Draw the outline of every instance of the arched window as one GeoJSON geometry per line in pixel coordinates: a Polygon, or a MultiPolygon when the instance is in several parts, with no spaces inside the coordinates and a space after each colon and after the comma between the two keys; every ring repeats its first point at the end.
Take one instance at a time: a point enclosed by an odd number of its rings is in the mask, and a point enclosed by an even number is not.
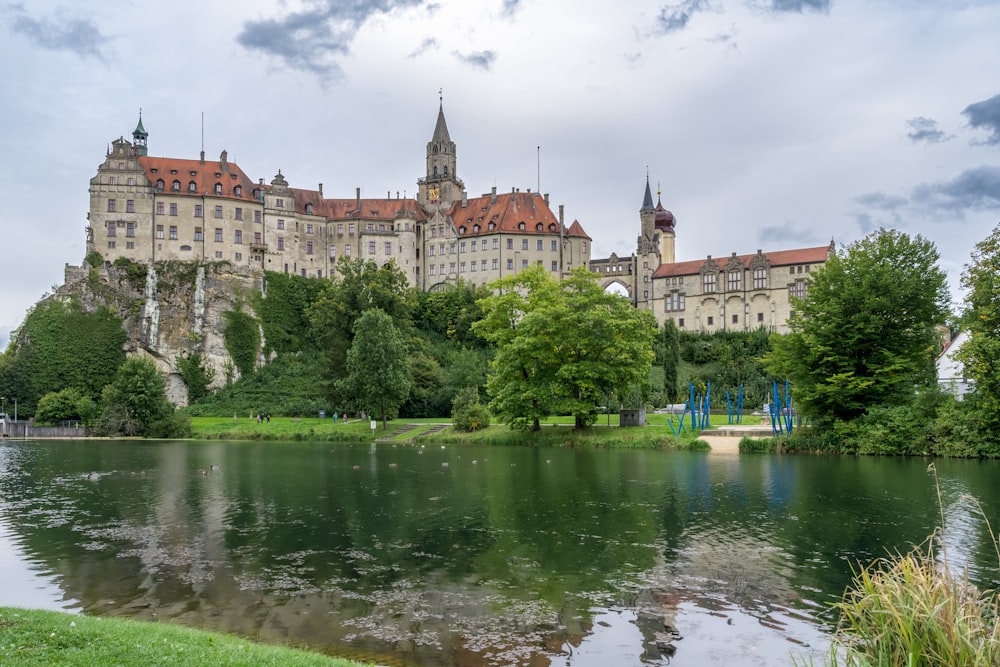
{"type": "Polygon", "coordinates": [[[543,224],[541,223],[537,223],[536,226],[536,231],[540,232],[543,231],[543,224]]]}
{"type": "Polygon", "coordinates": [[[443,168],[443,175],[447,177],[448,175],[448,167],[446,164],[443,168]]]}
{"type": "Polygon", "coordinates": [[[433,168],[433,176],[436,177],[438,176],[438,167],[435,165],[433,168]]]}
{"type": "Polygon", "coordinates": [[[192,193],[196,192],[196,184],[194,181],[190,181],[188,185],[188,191],[192,193]]]}
{"type": "Polygon", "coordinates": [[[172,190],[175,192],[179,192],[181,188],[181,185],[179,180],[174,180],[172,183],[172,190]]]}
{"type": "Polygon", "coordinates": [[[254,189],[252,193],[255,200],[260,200],[260,190],[258,189],[254,189]]]}

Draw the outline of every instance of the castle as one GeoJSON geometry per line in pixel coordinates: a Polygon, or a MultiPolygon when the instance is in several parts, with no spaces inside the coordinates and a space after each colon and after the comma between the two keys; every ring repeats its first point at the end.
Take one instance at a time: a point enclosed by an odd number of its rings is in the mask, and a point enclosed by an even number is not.
{"type": "Polygon", "coordinates": [[[675,262],[675,217],[658,202],[654,206],[648,178],[640,211],[640,233],[632,256],[590,259],[591,239],[577,220],[566,226],[561,205],[557,217],[550,208],[548,195],[515,189],[470,198],[458,174],[456,145],[450,138],[442,103],[426,154],[426,174],[417,179],[417,197],[362,198],[359,187],[353,198],[325,198],[322,183],[314,190],[291,187],[279,170],[269,184],[251,179],[222,151],[218,160],[167,158],[148,155],[148,135],[140,118],[129,142],[123,136],[113,141],[91,184],[86,247],[111,262],[120,257],[146,264],[162,261],[226,262],[260,271],[275,271],[317,278],[331,278],[340,257],[364,258],[382,265],[393,259],[412,287],[431,291],[457,281],[481,285],[538,264],[559,278],[580,265],[598,274],[604,287],[625,292],[637,308],[652,310],[660,324],[670,318],[682,331],[757,330],[786,331],[793,296],[804,296],[809,272],[826,260],[834,245],[800,249],[682,262],[675,262]]]}

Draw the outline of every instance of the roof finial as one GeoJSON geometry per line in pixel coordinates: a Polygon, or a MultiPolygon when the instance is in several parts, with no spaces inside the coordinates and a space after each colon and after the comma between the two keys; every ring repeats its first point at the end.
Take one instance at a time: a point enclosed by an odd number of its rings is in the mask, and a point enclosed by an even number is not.
{"type": "Polygon", "coordinates": [[[439,103],[443,105],[443,88],[439,88],[439,103]]]}

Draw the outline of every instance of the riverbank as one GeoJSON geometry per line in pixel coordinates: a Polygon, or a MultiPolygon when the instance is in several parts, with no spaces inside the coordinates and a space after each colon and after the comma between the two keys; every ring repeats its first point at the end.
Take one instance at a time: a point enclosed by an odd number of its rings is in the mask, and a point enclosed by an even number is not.
{"type": "Polygon", "coordinates": [[[147,667],[151,665],[170,665],[174,667],[244,667],[248,665],[270,665],[285,667],[365,667],[360,663],[292,648],[258,644],[244,639],[163,623],[152,623],[113,618],[92,617],[69,613],[5,607],[0,607],[0,653],[4,665],[28,666],[57,664],[70,666],[117,665],[121,667],[147,667]]]}

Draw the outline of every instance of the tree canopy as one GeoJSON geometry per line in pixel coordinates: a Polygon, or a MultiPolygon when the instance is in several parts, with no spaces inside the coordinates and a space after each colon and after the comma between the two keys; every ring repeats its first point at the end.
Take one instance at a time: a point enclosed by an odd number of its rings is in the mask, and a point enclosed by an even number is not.
{"type": "Polygon", "coordinates": [[[357,321],[353,342],[347,354],[347,375],[340,383],[341,393],[352,407],[380,417],[385,429],[388,416],[395,416],[397,410],[409,395],[412,385],[406,342],[395,326],[391,317],[379,308],[372,308],[364,311],[357,321]]]}
{"type": "Polygon", "coordinates": [[[596,275],[581,267],[560,283],[538,265],[491,284],[494,294],[480,301],[485,317],[474,325],[477,332],[497,347],[487,384],[493,411],[513,428],[538,429],[541,418],[550,413],[573,415],[578,430],[596,421],[597,407],[611,392],[623,396],[648,393],[648,378],[653,357],[652,344],[658,328],[651,313],[634,309],[627,299],[605,292],[598,283],[596,275]]]}
{"type": "Polygon", "coordinates": [[[863,415],[871,406],[911,402],[915,387],[934,382],[938,339],[934,328],[946,320],[949,298],[945,274],[937,265],[939,255],[932,242],[897,231],[880,230],[831,255],[824,266],[812,273],[805,298],[794,299],[789,334],[772,336],[773,351],[764,358],[768,371],[792,381],[794,396],[802,412],[820,419],[847,420],[863,415]]]}
{"type": "Polygon", "coordinates": [[[164,379],[154,362],[140,357],[129,357],[120,367],[115,375],[113,382],[105,387],[102,397],[102,429],[107,433],[113,435],[138,436],[152,435],[151,430],[155,423],[166,421],[173,415],[174,409],[166,397],[164,379]]]}
{"type": "Polygon", "coordinates": [[[975,407],[983,428],[980,430],[996,440],[1000,431],[1000,225],[989,236],[975,247],[970,264],[966,266],[962,276],[962,285],[967,291],[964,311],[961,318],[961,326],[968,334],[968,339],[955,355],[964,364],[966,376],[974,382],[974,392],[967,398],[975,407]]]}

